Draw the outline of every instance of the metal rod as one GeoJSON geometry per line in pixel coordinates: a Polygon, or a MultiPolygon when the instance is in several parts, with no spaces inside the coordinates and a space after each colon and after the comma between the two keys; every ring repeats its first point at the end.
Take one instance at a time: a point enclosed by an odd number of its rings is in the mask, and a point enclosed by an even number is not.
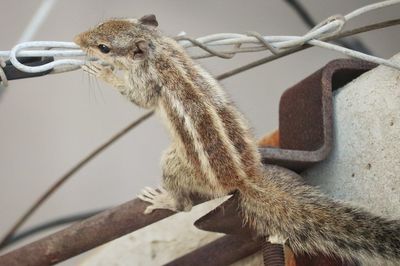
{"type": "Polygon", "coordinates": [[[143,213],[148,204],[138,199],[135,199],[114,208],[110,209],[81,222],[72,225],[67,228],[15,250],[0,256],[0,266],[18,266],[23,265],[36,266],[51,265],[60,262],[110,241],[174,214],[174,212],[166,210],[158,210],[145,216],[143,213]]]}
{"type": "Polygon", "coordinates": [[[261,246],[259,242],[251,240],[251,239],[236,235],[227,235],[210,243],[187,254],[171,262],[164,265],[165,266],[185,266],[189,265],[204,266],[219,266],[230,265],[235,262],[249,256],[254,253],[260,250],[261,246]]]}

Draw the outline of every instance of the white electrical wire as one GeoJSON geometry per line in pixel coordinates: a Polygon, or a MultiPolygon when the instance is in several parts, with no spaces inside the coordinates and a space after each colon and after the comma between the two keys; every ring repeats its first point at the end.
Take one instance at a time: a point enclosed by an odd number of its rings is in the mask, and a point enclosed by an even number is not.
{"type": "Polygon", "coordinates": [[[344,16],[347,21],[352,19],[360,15],[368,12],[386,7],[397,4],[400,2],[397,0],[387,0],[385,1],[381,1],[377,3],[372,4],[359,8],[348,14],[344,16]]]}
{"type": "MultiPolygon", "coordinates": [[[[10,52],[9,57],[11,62],[15,67],[24,72],[31,73],[36,73],[46,71],[51,69],[55,69],[59,66],[78,66],[83,64],[83,61],[78,59],[61,59],[39,66],[32,67],[24,65],[18,61],[17,56],[20,56],[19,53],[22,49],[39,47],[43,48],[68,48],[76,50],[67,50],[39,51],[43,54],[47,54],[44,56],[50,56],[46,52],[52,52],[53,56],[65,57],[74,56],[84,55],[84,54],[75,43],[69,42],[55,42],[51,41],[47,42],[38,42],[29,42],[21,43],[15,46],[10,52]]],[[[34,54],[34,51],[29,51],[29,53],[34,54]]]]}
{"type": "MultiPolygon", "coordinates": [[[[42,2],[32,18],[27,25],[20,37],[18,43],[22,43],[31,40],[45,20],[46,18],[57,1],[58,0],[42,0],[42,2]]],[[[7,77],[3,69],[6,65],[3,58],[0,58],[0,78],[1,80],[0,87],[4,87],[4,88],[8,86],[8,82],[7,77]]],[[[68,68],[71,69],[73,68],[68,68]]]]}
{"type": "MultiPolygon", "coordinates": [[[[333,36],[340,33],[346,22],[370,11],[400,3],[400,0],[387,0],[362,7],[344,16],[338,15],[329,18],[324,21],[302,36],[264,36],[263,39],[278,52],[299,47],[306,43],[312,45],[339,52],[351,57],[357,58],[395,68],[400,70],[400,65],[394,63],[388,60],[369,55],[346,48],[319,40],[324,37],[333,36]]],[[[35,73],[50,70],[54,73],[58,73],[77,69],[88,60],[78,59],[58,59],[52,62],[39,66],[32,67],[24,65],[18,61],[17,57],[31,56],[40,57],[44,56],[59,57],[82,57],[86,55],[77,45],[71,42],[57,42],[49,41],[41,42],[37,41],[35,42],[25,42],[18,44],[10,51],[0,51],[0,57],[10,59],[11,63],[17,68],[22,71],[30,73],[35,73]],[[49,49],[59,48],[55,50],[49,50],[49,49]]],[[[211,49],[218,48],[218,53],[222,54],[233,55],[237,53],[262,51],[267,49],[266,45],[260,42],[256,37],[243,34],[231,33],[219,33],[198,38],[195,40],[211,49]]],[[[199,47],[189,40],[179,40],[180,45],[187,49],[199,47]]],[[[203,50],[200,54],[192,57],[197,58],[202,58],[215,56],[203,50]]],[[[182,33],[177,36],[185,37],[185,33],[182,33]]]]}

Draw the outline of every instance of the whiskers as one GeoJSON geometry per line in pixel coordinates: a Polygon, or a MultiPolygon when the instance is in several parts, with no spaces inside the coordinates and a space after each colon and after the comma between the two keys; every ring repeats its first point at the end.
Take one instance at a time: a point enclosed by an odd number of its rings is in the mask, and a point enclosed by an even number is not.
{"type": "MultiPolygon", "coordinates": [[[[105,98],[102,90],[103,86],[100,84],[98,79],[93,74],[86,72],[88,71],[83,71],[82,78],[83,81],[88,85],[89,89],[88,88],[89,97],[89,101],[92,102],[94,98],[94,102],[97,103],[99,102],[98,98],[98,94],[99,94],[103,104],[105,103],[105,98]]],[[[88,65],[89,61],[90,62],[92,57],[90,55],[88,51],[85,51],[87,55],[85,56],[84,61],[84,65],[88,65]]]]}

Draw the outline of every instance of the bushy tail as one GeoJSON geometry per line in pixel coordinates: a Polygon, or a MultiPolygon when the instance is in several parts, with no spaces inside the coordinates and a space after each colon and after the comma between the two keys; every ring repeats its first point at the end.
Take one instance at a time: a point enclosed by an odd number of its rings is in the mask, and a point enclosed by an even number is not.
{"type": "Polygon", "coordinates": [[[239,190],[241,210],[245,221],[261,235],[266,236],[277,236],[281,239],[287,239],[288,243],[295,253],[306,253],[310,254],[321,253],[328,255],[335,255],[345,260],[369,260],[374,258],[383,259],[387,261],[400,263],[400,220],[388,220],[371,214],[365,211],[332,200],[323,195],[314,188],[303,183],[298,175],[286,169],[275,166],[266,166],[265,171],[265,176],[256,182],[248,184],[239,190]]]}

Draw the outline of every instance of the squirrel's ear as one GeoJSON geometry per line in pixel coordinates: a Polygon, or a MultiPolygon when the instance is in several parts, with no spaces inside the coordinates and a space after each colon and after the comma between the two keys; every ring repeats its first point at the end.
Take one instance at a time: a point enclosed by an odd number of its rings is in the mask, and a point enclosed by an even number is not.
{"type": "Polygon", "coordinates": [[[143,59],[148,55],[149,49],[149,42],[147,41],[142,40],[135,43],[135,47],[133,51],[131,52],[133,53],[132,56],[134,60],[143,59]]]}
{"type": "Polygon", "coordinates": [[[150,15],[146,15],[139,19],[139,22],[144,25],[150,26],[156,28],[158,26],[158,22],[155,15],[153,14],[148,14],[150,15]]]}

